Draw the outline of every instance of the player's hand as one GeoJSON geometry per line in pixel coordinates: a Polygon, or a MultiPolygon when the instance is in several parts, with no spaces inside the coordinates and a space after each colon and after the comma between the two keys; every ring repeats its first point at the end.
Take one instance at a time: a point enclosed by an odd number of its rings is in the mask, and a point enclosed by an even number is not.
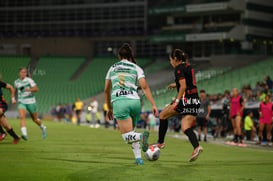
{"type": "Polygon", "coordinates": [[[114,111],[110,110],[107,112],[106,119],[107,121],[112,120],[114,119],[113,112],[114,111]]]}
{"type": "Polygon", "coordinates": [[[168,85],[168,89],[172,89],[176,88],[176,84],[174,83],[172,83],[168,85]]]}
{"type": "Polygon", "coordinates": [[[153,115],[156,117],[158,117],[159,113],[157,108],[154,104],[154,106],[152,106],[153,115]]]}
{"type": "Polygon", "coordinates": [[[172,110],[175,110],[176,106],[177,108],[178,102],[175,101],[171,104],[172,110]]]}
{"type": "Polygon", "coordinates": [[[207,115],[206,118],[206,120],[209,120],[209,115],[207,115]]]}
{"type": "Polygon", "coordinates": [[[11,104],[16,104],[16,101],[14,97],[13,97],[11,101],[13,103],[11,104]]]}
{"type": "Polygon", "coordinates": [[[263,118],[263,115],[261,111],[259,114],[260,119],[261,118],[263,118]]]}

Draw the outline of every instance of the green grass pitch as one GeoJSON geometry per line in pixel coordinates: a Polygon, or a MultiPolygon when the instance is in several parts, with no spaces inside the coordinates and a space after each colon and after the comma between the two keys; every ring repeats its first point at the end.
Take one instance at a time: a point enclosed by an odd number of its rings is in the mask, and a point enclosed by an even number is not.
{"type": "MultiPolygon", "coordinates": [[[[106,130],[105,128],[93,129],[83,126],[78,126],[60,123],[44,122],[48,129],[48,138],[44,140],[41,137],[41,130],[29,120],[27,122],[29,138],[27,142],[21,140],[18,145],[12,145],[12,140],[10,136],[0,143],[0,181],[15,181],[19,180],[26,181],[46,181],[53,180],[60,181],[65,180],[78,181],[91,180],[95,181],[100,180],[128,180],[132,181],[137,180],[151,180],[165,180],[215,181],[233,181],[238,180],[245,181],[253,180],[268,181],[273,180],[273,151],[245,148],[241,148],[208,143],[206,144],[202,143],[204,151],[197,161],[191,164],[187,161],[192,151],[192,148],[189,142],[169,137],[166,138],[166,148],[161,151],[160,160],[152,162],[146,161],[144,166],[137,166],[133,164],[134,160],[133,154],[130,146],[124,143],[119,132],[111,129],[106,130]]],[[[19,120],[9,120],[18,134],[19,132],[19,120]]],[[[150,142],[155,141],[158,133],[151,133],[150,142]]]]}

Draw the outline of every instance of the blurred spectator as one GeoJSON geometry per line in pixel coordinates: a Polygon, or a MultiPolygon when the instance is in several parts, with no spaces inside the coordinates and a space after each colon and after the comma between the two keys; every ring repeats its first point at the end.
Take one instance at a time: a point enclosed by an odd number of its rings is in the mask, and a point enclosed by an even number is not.
{"type": "Polygon", "coordinates": [[[206,143],[207,139],[207,129],[209,118],[211,112],[211,108],[209,100],[207,99],[205,90],[201,90],[200,93],[200,99],[201,105],[200,103],[199,113],[198,113],[196,118],[198,126],[198,139],[200,142],[201,138],[201,132],[203,128],[204,136],[204,140],[206,143]]]}
{"type": "Polygon", "coordinates": [[[266,76],[265,79],[267,85],[271,93],[273,90],[273,82],[270,77],[271,76],[266,76]]]}
{"type": "Polygon", "coordinates": [[[216,137],[220,135],[220,134],[226,136],[227,131],[228,132],[231,132],[232,135],[232,128],[233,130],[231,122],[229,119],[230,100],[230,93],[227,89],[224,93],[224,96],[221,101],[222,105],[222,114],[221,127],[217,130],[216,135],[216,137]]]}
{"type": "Polygon", "coordinates": [[[73,111],[72,106],[70,104],[66,104],[65,107],[65,118],[67,122],[71,122],[73,111]]]}
{"type": "Polygon", "coordinates": [[[248,111],[247,114],[247,115],[244,120],[244,127],[246,138],[246,140],[251,141],[249,140],[253,141],[254,140],[255,132],[256,134],[256,129],[254,125],[253,119],[251,118],[253,118],[253,114],[252,111],[248,111]]]}
{"type": "Polygon", "coordinates": [[[57,113],[55,105],[54,104],[51,108],[50,112],[52,117],[53,117],[53,120],[57,120],[57,113]]]}
{"type": "Polygon", "coordinates": [[[91,112],[91,119],[92,117],[91,126],[89,127],[94,128],[98,128],[100,126],[97,122],[96,117],[96,115],[98,111],[98,102],[95,97],[91,100],[93,101],[90,103],[91,109],[92,107],[91,112]]]}

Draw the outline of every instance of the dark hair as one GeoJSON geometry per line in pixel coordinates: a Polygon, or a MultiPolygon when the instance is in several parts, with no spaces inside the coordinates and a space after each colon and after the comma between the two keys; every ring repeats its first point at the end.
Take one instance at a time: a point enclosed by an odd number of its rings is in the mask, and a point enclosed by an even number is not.
{"type": "Polygon", "coordinates": [[[119,50],[119,53],[118,53],[121,58],[123,58],[127,59],[127,60],[132,62],[136,64],[136,61],[133,55],[133,51],[131,46],[127,43],[124,43],[119,50]]]}
{"type": "Polygon", "coordinates": [[[200,89],[200,93],[206,93],[206,91],[202,89],[201,91],[200,89]]]}
{"type": "Polygon", "coordinates": [[[248,115],[253,112],[250,110],[248,110],[247,112],[247,116],[248,115]]]}
{"type": "Polygon", "coordinates": [[[177,60],[184,62],[186,62],[188,60],[188,56],[185,52],[180,49],[174,49],[171,54],[171,58],[175,58],[176,56],[177,60]]]}

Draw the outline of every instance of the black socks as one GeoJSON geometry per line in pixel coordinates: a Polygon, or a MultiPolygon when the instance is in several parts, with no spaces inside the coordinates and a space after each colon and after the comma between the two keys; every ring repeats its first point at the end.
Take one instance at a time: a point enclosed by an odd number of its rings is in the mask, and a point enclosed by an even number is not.
{"type": "Polygon", "coordinates": [[[158,143],[162,143],[160,144],[164,143],[164,139],[168,128],[168,120],[160,120],[159,130],[158,143]]]}
{"type": "Polygon", "coordinates": [[[2,127],[1,125],[0,128],[0,132],[1,134],[5,134],[5,132],[2,127]]]}
{"type": "Polygon", "coordinates": [[[195,133],[194,133],[192,128],[188,128],[188,129],[183,132],[188,136],[188,137],[191,143],[194,148],[194,149],[198,147],[199,145],[197,138],[195,133]]]}
{"type": "Polygon", "coordinates": [[[7,131],[14,139],[19,139],[19,138],[13,130],[12,127],[11,129],[7,131]]]}

